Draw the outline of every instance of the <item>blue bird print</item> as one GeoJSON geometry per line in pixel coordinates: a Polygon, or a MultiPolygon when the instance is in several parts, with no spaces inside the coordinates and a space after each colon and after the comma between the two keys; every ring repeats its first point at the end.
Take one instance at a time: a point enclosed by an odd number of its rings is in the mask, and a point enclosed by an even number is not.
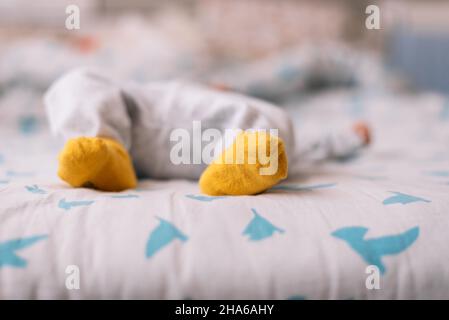
{"type": "Polygon", "coordinates": [[[187,242],[188,237],[181,232],[178,228],[168,221],[164,219],[158,217],[159,221],[159,225],[151,232],[146,246],[146,257],[149,258],[153,256],[157,252],[170,243],[175,240],[178,239],[183,242],[187,242]]]}
{"type": "Polygon", "coordinates": [[[389,191],[394,194],[396,195],[386,198],[383,202],[384,205],[397,204],[395,203],[406,204],[416,202],[430,202],[432,201],[426,199],[407,194],[402,193],[393,191],[389,191]]]}
{"type": "Polygon", "coordinates": [[[386,268],[382,262],[382,257],[386,255],[395,255],[401,253],[413,244],[419,235],[419,227],[414,227],[400,234],[384,236],[376,238],[364,239],[368,229],[360,226],[354,226],[352,227],[347,227],[336,230],[331,234],[335,237],[346,241],[348,245],[360,255],[364,261],[370,265],[376,265],[382,274],[385,274],[386,268]]]}
{"type": "Polygon", "coordinates": [[[295,184],[289,185],[278,185],[271,188],[271,190],[276,190],[295,191],[311,191],[317,189],[329,188],[333,187],[337,184],[335,183],[327,183],[327,184],[307,185],[293,185],[295,184]]]}
{"type": "Polygon", "coordinates": [[[94,203],[94,201],[66,201],[66,199],[64,198],[60,200],[58,204],[58,207],[65,210],[69,210],[74,207],[82,206],[86,206],[90,205],[94,203]]]}
{"type": "Polygon", "coordinates": [[[254,216],[243,232],[243,235],[248,235],[250,241],[256,241],[264,239],[273,235],[274,232],[284,233],[284,230],[277,227],[264,218],[253,208],[252,209],[254,216]]]}
{"type": "Polygon", "coordinates": [[[47,192],[45,190],[41,189],[36,185],[31,185],[33,186],[25,186],[25,187],[30,193],[41,194],[46,194],[47,192]]]}
{"type": "Polygon", "coordinates": [[[27,266],[27,261],[16,254],[16,251],[26,248],[41,240],[42,240],[48,237],[45,235],[39,235],[26,238],[20,238],[0,243],[0,268],[4,266],[10,266],[19,268],[23,268],[27,266]]]}
{"type": "Polygon", "coordinates": [[[139,198],[139,195],[131,194],[119,194],[121,195],[116,195],[110,196],[113,198],[120,199],[135,198],[139,198]]]}
{"type": "Polygon", "coordinates": [[[189,194],[185,197],[195,200],[205,202],[210,202],[215,200],[227,198],[224,196],[209,196],[197,195],[189,194]]]}

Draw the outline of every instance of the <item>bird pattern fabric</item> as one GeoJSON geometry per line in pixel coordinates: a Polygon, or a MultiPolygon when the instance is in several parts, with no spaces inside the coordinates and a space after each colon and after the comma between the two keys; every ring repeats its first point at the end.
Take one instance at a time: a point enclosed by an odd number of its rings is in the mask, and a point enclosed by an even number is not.
{"type": "Polygon", "coordinates": [[[318,299],[449,298],[449,252],[446,248],[449,240],[449,178],[448,128],[446,117],[441,117],[446,107],[445,99],[437,95],[393,95],[383,92],[367,95],[357,92],[357,112],[354,116],[354,92],[344,90],[319,94],[300,101],[291,101],[286,106],[298,125],[319,131],[323,113],[338,124],[362,115],[372,123],[374,142],[371,148],[349,159],[305,167],[302,176],[294,176],[265,193],[255,196],[211,197],[200,194],[196,182],[184,180],[142,180],[135,189],[119,193],[69,188],[55,176],[56,154],[62,142],[52,140],[42,125],[34,124],[23,135],[25,123],[15,128],[15,122],[1,127],[0,158],[0,298],[160,298],[181,299],[185,298],[318,299]],[[68,290],[66,267],[76,265],[80,271],[80,290],[68,290]],[[368,266],[376,266],[379,271],[381,290],[368,290],[366,286],[368,266]]]}

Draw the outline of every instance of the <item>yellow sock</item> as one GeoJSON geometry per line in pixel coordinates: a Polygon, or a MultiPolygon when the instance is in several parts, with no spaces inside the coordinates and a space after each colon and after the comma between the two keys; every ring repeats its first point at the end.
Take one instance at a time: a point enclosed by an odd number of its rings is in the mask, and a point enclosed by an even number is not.
{"type": "Polygon", "coordinates": [[[79,137],[81,138],[70,139],[65,145],[59,156],[59,168],[58,173],[59,177],[74,187],[90,186],[103,191],[119,191],[135,187],[137,183],[136,177],[130,157],[125,148],[118,142],[112,139],[93,137],[79,137]]]}
{"type": "Polygon", "coordinates": [[[232,146],[227,149],[208,166],[201,176],[199,183],[201,192],[210,195],[250,195],[260,193],[270,188],[287,177],[288,163],[283,141],[279,138],[264,132],[243,132],[237,136],[232,146]],[[259,148],[263,148],[261,152],[266,151],[265,155],[270,158],[270,162],[262,159],[259,154],[259,148]],[[270,149],[270,146],[274,147],[276,149],[270,149]],[[236,161],[240,158],[240,164],[236,161]]]}

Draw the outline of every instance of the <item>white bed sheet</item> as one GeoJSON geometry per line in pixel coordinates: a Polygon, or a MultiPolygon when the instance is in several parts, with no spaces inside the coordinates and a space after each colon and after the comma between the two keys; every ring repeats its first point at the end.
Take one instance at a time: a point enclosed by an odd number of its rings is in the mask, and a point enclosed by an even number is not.
{"type": "MultiPolygon", "coordinates": [[[[0,298],[137,298],[188,299],[248,298],[255,299],[418,299],[449,298],[449,155],[449,107],[445,98],[434,94],[404,95],[376,92],[331,91],[300,100],[292,99],[287,105],[298,124],[313,131],[324,130],[327,126],[361,118],[370,120],[374,133],[373,146],[357,156],[337,162],[307,168],[302,177],[294,177],[262,195],[234,197],[201,197],[196,182],[179,180],[169,181],[144,180],[137,189],[119,193],[107,193],[86,189],[71,189],[56,177],[56,154],[62,143],[51,139],[41,118],[21,118],[2,123],[0,146],[0,298]],[[374,262],[382,271],[379,290],[368,290],[366,267],[374,262]],[[73,265],[79,268],[80,290],[69,290],[65,284],[68,278],[67,267],[73,265]]],[[[24,99],[20,94],[2,105],[24,99]]]]}

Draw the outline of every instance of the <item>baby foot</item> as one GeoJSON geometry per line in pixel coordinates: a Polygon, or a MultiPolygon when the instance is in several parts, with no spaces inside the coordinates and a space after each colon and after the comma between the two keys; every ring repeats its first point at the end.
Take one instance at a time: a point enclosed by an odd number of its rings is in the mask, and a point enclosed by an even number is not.
{"type": "Polygon", "coordinates": [[[109,191],[120,191],[126,189],[136,187],[137,181],[130,157],[124,147],[116,141],[111,139],[94,137],[79,137],[81,138],[70,139],[65,145],[59,156],[59,166],[58,173],[59,177],[74,187],[90,186],[100,190],[109,191]]]}
{"type": "Polygon", "coordinates": [[[209,165],[203,173],[200,179],[199,183],[201,191],[206,194],[215,196],[220,195],[250,195],[260,193],[270,188],[275,185],[281,180],[287,178],[288,163],[283,141],[279,138],[264,132],[243,132],[237,136],[233,144],[228,148],[209,165]]]}
{"type": "Polygon", "coordinates": [[[361,121],[354,123],[352,129],[353,127],[354,132],[360,137],[363,143],[363,145],[366,145],[370,144],[371,140],[371,132],[368,126],[365,122],[361,121]]]}

